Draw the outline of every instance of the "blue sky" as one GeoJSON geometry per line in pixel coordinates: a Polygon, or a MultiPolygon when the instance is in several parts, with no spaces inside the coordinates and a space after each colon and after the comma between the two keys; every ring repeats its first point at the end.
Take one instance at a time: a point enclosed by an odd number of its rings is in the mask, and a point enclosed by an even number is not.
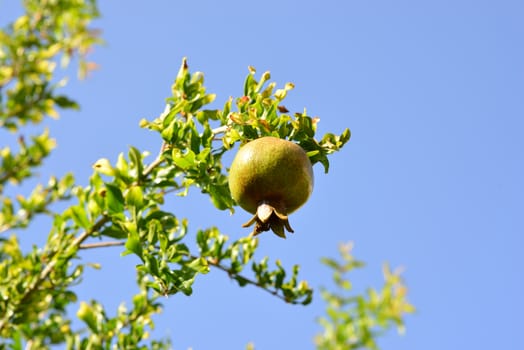
{"type": "MultiPolygon", "coordinates": [[[[391,334],[379,341],[384,349],[523,349],[524,340],[520,334],[524,309],[524,259],[522,251],[524,228],[524,137],[524,45],[524,5],[518,1],[344,1],[186,2],[168,0],[151,2],[101,2],[102,19],[96,22],[107,43],[90,56],[101,66],[89,79],[80,82],[72,80],[66,89],[83,106],[80,112],[64,112],[60,121],[47,122],[59,146],[42,171],[42,177],[73,171],[79,182],[86,185],[93,163],[102,156],[114,160],[131,145],[155,153],[160,142],[156,135],[138,127],[140,118],[155,118],[162,110],[182,57],[187,56],[191,70],[205,72],[208,91],[218,94],[218,102],[240,95],[248,64],[256,67],[259,73],[269,70],[280,85],[290,81],[296,84],[285,106],[320,117],[319,133],[338,132],[349,126],[353,138],[342,151],[331,158],[331,171],[327,176],[317,167],[314,193],[306,205],[290,217],[296,233],[284,241],[268,233],[261,238],[259,254],[281,259],[286,266],[301,264],[303,277],[316,287],[330,284],[330,273],[318,261],[323,256],[335,256],[339,242],[354,241],[354,255],[368,263],[366,269],[355,274],[352,281],[357,289],[380,285],[382,262],[404,267],[411,300],[418,312],[407,318],[407,334],[401,337],[391,334]]],[[[242,349],[252,340],[258,349],[313,349],[312,338],[319,328],[314,319],[323,314],[324,304],[318,296],[310,307],[290,306],[253,287],[239,288],[219,270],[197,279],[193,297],[177,295],[164,300],[165,310],[157,319],[156,336],[171,336],[176,349],[242,349]]],[[[134,284],[134,257],[120,257],[120,247],[86,252],[84,260],[103,263],[102,271],[88,271],[78,293],[80,299],[99,298],[114,310],[121,300],[128,300],[134,284]]],[[[195,189],[187,199],[173,200],[172,212],[189,218],[192,231],[215,224],[234,238],[247,233],[239,226],[250,216],[239,209],[234,216],[217,210],[195,189]]],[[[29,240],[45,240],[46,226],[38,221],[23,237],[29,240]]],[[[6,1],[1,1],[0,19],[3,24],[16,9],[6,1]]]]}

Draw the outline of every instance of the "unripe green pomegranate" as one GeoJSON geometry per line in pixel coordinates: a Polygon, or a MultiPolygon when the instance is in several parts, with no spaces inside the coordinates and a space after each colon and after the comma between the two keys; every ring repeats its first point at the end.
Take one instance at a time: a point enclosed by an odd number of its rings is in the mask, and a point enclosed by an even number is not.
{"type": "Polygon", "coordinates": [[[293,142],[273,137],[262,137],[246,144],[240,148],[234,159],[229,172],[229,186],[233,199],[244,209],[254,215],[252,219],[242,226],[247,227],[255,223],[254,235],[270,229],[279,236],[285,238],[284,227],[288,232],[293,232],[288,220],[288,215],[296,210],[306,202],[313,190],[313,172],[311,162],[303,149],[293,142]]]}

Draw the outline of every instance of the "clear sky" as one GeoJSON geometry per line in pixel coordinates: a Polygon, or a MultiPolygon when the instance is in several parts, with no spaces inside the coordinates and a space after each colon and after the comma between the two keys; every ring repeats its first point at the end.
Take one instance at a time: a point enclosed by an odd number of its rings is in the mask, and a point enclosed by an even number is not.
{"type": "MultiPolygon", "coordinates": [[[[335,256],[339,242],[354,241],[354,254],[369,265],[352,279],[357,289],[380,285],[382,262],[404,267],[411,300],[418,312],[407,318],[407,334],[401,337],[391,334],[379,341],[384,350],[524,349],[522,333],[524,306],[524,156],[524,2],[514,0],[364,1],[165,1],[100,2],[102,17],[97,23],[107,44],[90,55],[101,67],[85,81],[71,81],[66,90],[80,102],[82,111],[65,113],[59,122],[47,122],[59,146],[42,171],[42,177],[73,171],[81,184],[86,184],[93,163],[102,156],[113,160],[130,145],[156,153],[160,141],[154,134],[138,127],[140,118],[155,118],[162,110],[182,57],[187,55],[191,71],[204,71],[208,90],[217,94],[220,104],[230,96],[240,96],[248,64],[256,67],[259,73],[270,70],[277,83],[295,82],[285,107],[320,117],[319,133],[338,132],[349,126],[353,136],[344,150],[331,158],[331,172],[325,176],[319,165],[315,170],[315,189],[310,201],[290,218],[296,233],[284,241],[269,233],[261,237],[259,257],[281,258],[285,266],[301,264],[301,276],[317,287],[330,283],[330,272],[319,263],[321,256],[335,256]]],[[[253,287],[240,288],[222,272],[217,270],[196,280],[194,296],[176,295],[164,300],[165,312],[157,318],[156,336],[171,336],[176,349],[242,349],[252,340],[258,349],[313,349],[312,337],[320,328],[314,321],[325,309],[319,294],[311,306],[290,306],[253,287]]],[[[103,263],[102,271],[87,271],[83,284],[77,290],[80,299],[99,298],[113,311],[122,300],[128,300],[134,284],[134,257],[120,257],[121,247],[86,252],[84,260],[103,263]]],[[[191,231],[216,224],[233,238],[247,233],[239,226],[250,217],[239,209],[234,216],[218,211],[194,189],[189,199],[173,200],[171,209],[176,215],[189,217],[191,231]]],[[[23,239],[45,240],[46,227],[37,222],[23,239]]],[[[10,1],[0,1],[0,21],[7,22],[6,14],[15,13],[10,1]]]]}

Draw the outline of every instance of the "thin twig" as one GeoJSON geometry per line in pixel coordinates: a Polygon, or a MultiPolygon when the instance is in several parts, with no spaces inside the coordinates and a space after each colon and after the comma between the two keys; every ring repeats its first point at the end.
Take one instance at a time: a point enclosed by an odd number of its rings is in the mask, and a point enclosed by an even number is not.
{"type": "MultiPolygon", "coordinates": [[[[75,238],[69,247],[71,249],[89,249],[103,247],[120,246],[126,243],[121,241],[102,242],[96,243],[82,244],[86,239],[99,230],[112,219],[108,216],[104,215],[89,229],[85,231],[75,238]]],[[[56,258],[50,261],[41,272],[38,277],[25,291],[16,308],[20,305],[23,305],[30,296],[36,291],[38,287],[51,273],[60,259],[56,258]]],[[[268,289],[257,282],[243,277],[228,268],[210,260],[206,259],[211,265],[227,273],[231,277],[241,277],[246,284],[250,284],[256,286],[277,297],[287,301],[284,297],[278,294],[278,291],[268,289]]],[[[159,153],[154,161],[146,167],[142,173],[142,177],[145,178],[158,166],[163,163],[164,159],[162,155],[168,145],[166,142],[163,142],[160,149],[159,153]]],[[[214,135],[226,132],[228,128],[227,124],[211,130],[214,135]]],[[[0,332],[8,324],[10,317],[6,315],[6,317],[0,320],[0,332]]],[[[59,252],[54,255],[57,257],[59,252]]]]}
{"type": "MultiPolygon", "coordinates": [[[[111,220],[108,216],[103,216],[88,230],[85,231],[77,237],[74,240],[71,245],[73,247],[79,247],[82,243],[84,241],[91,235],[101,229],[103,225],[104,225],[111,220]]],[[[36,280],[32,287],[29,291],[30,293],[32,288],[33,289],[49,275],[59,259],[53,259],[47,264],[45,268],[41,273],[37,281],[36,280]]]]}
{"type": "MultiPolygon", "coordinates": [[[[100,230],[105,224],[111,220],[109,216],[104,215],[88,230],[85,231],[75,238],[70,247],[71,248],[75,247],[79,248],[86,239],[94,233],[100,230]]],[[[41,272],[37,280],[27,289],[25,294],[21,301],[23,303],[26,298],[34,291],[41,282],[47,278],[54,268],[58,260],[59,259],[54,259],[49,262],[41,272]]],[[[146,168],[142,173],[143,177],[147,177],[153,170],[157,166],[162,163],[163,160],[161,156],[165,146],[165,143],[163,143],[157,159],[146,168]]],[[[3,322],[0,322],[0,329],[2,329],[4,325],[3,322]]]]}
{"type": "Polygon", "coordinates": [[[122,241],[107,241],[109,242],[105,242],[89,243],[83,244],[79,246],[79,249],[91,249],[95,248],[108,247],[121,246],[125,245],[126,242],[122,241]]]}
{"type": "MultiPolygon", "coordinates": [[[[274,296],[275,296],[289,303],[293,303],[288,300],[283,296],[279,294],[277,290],[272,290],[262,285],[258,282],[247,278],[237,273],[232,271],[227,267],[213,261],[209,259],[206,259],[210,265],[214,267],[227,273],[231,278],[238,277],[242,278],[243,281],[247,284],[249,284],[259,288],[274,296]]],[[[196,258],[197,257],[191,256],[192,258],[196,258]]]]}
{"type": "MultiPolygon", "coordinates": [[[[142,176],[142,177],[146,177],[158,166],[164,161],[163,154],[163,153],[169,145],[164,141],[162,144],[159,152],[156,159],[143,171],[142,176]]],[[[211,130],[212,134],[215,135],[226,132],[230,126],[224,125],[220,126],[211,130]]]]}
{"type": "MultiPolygon", "coordinates": [[[[229,267],[222,265],[209,258],[206,258],[207,262],[212,266],[228,274],[228,276],[232,278],[239,277],[247,284],[249,284],[259,288],[274,296],[275,296],[287,302],[291,302],[283,296],[279,294],[277,290],[272,290],[262,285],[258,282],[251,279],[245,277],[237,273],[232,271],[229,267]]],[[[105,247],[110,247],[121,246],[125,245],[125,241],[109,241],[105,242],[99,242],[79,245],[79,249],[91,249],[105,247]]],[[[198,259],[199,257],[192,255],[188,254],[187,256],[192,259],[198,259]]]]}
{"type": "MultiPolygon", "coordinates": [[[[40,284],[49,276],[59,260],[60,257],[51,260],[45,267],[41,272],[36,280],[28,287],[24,290],[24,294],[16,307],[17,309],[19,305],[24,305],[31,294],[35,292],[40,284]]],[[[75,238],[69,247],[70,248],[79,247],[89,236],[98,231],[111,219],[107,216],[103,216],[88,230],[85,231],[75,238]]],[[[6,313],[6,317],[0,320],[0,332],[8,324],[10,317],[6,313]]],[[[59,254],[57,253],[55,257],[59,254]]]]}
{"type": "Polygon", "coordinates": [[[142,177],[146,177],[158,166],[165,160],[162,156],[162,155],[165,150],[168,144],[164,141],[161,146],[158,154],[156,159],[145,169],[144,170],[142,174],[142,177]]]}
{"type": "Polygon", "coordinates": [[[229,127],[228,125],[223,125],[221,126],[211,130],[212,134],[215,135],[221,133],[223,133],[227,131],[229,127]]]}

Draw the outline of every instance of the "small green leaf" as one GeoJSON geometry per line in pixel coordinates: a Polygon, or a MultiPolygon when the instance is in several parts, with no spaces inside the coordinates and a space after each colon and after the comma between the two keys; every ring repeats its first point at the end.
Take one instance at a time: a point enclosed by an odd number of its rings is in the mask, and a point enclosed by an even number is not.
{"type": "Polygon", "coordinates": [[[143,171],[143,166],[142,157],[139,150],[134,147],[130,147],[129,154],[129,158],[131,162],[131,168],[135,170],[137,178],[141,178],[143,171]]]}
{"type": "Polygon", "coordinates": [[[92,330],[90,331],[96,332],[98,331],[96,315],[91,305],[90,305],[85,302],[81,302],[80,305],[79,309],[77,312],[77,317],[86,323],[86,325],[92,330]]]}
{"type": "Polygon", "coordinates": [[[114,225],[112,225],[104,228],[100,233],[101,236],[105,236],[117,239],[122,239],[126,237],[127,237],[127,233],[118,227],[114,225]]]}
{"type": "Polygon", "coordinates": [[[115,163],[116,176],[121,179],[126,177],[129,178],[128,174],[129,170],[129,166],[127,161],[125,158],[123,153],[119,153],[119,155],[116,164],[115,163]]]}
{"type": "Polygon", "coordinates": [[[213,102],[217,95],[213,94],[206,94],[201,98],[191,103],[191,107],[190,112],[194,113],[198,111],[201,107],[210,103],[213,102]]]}
{"type": "Polygon", "coordinates": [[[210,154],[211,152],[211,148],[207,147],[207,148],[202,149],[200,153],[197,156],[197,160],[200,162],[205,162],[210,154]]]}
{"type": "Polygon", "coordinates": [[[236,280],[240,287],[242,287],[246,286],[249,282],[249,280],[239,275],[237,275],[233,278],[236,280]]]}
{"type": "Polygon", "coordinates": [[[217,110],[202,110],[198,112],[197,111],[196,116],[198,121],[202,124],[210,120],[218,120],[219,118],[219,114],[218,116],[219,111],[217,110]]]}
{"type": "Polygon", "coordinates": [[[225,103],[221,114],[221,120],[222,124],[226,125],[224,124],[226,123],[230,113],[233,99],[231,96],[225,103]]]}
{"type": "Polygon", "coordinates": [[[215,207],[221,210],[231,209],[234,204],[230,194],[228,184],[218,186],[214,185],[209,187],[208,191],[211,196],[211,200],[215,207]]]}
{"type": "Polygon", "coordinates": [[[145,266],[147,267],[152,276],[158,276],[160,272],[159,271],[158,266],[158,262],[156,258],[152,255],[147,255],[147,253],[144,257],[145,261],[145,266]]]}
{"type": "Polygon", "coordinates": [[[132,207],[138,210],[142,209],[144,203],[144,199],[142,189],[140,186],[132,186],[127,192],[125,197],[125,201],[128,207],[132,207]]]}
{"type": "Polygon", "coordinates": [[[244,83],[244,96],[250,96],[251,92],[256,88],[257,83],[254,77],[255,70],[253,67],[249,67],[250,73],[251,74],[248,74],[244,83]]]}
{"type": "Polygon", "coordinates": [[[66,109],[67,108],[77,110],[80,108],[78,104],[74,101],[63,95],[59,95],[54,98],[54,102],[59,106],[62,108],[66,109]]]}
{"type": "Polygon", "coordinates": [[[172,157],[173,163],[183,170],[186,170],[194,166],[195,162],[195,154],[192,150],[188,150],[186,154],[181,154],[179,150],[175,149],[173,152],[172,157]]]}
{"type": "Polygon", "coordinates": [[[135,254],[143,260],[143,252],[141,242],[138,233],[129,232],[128,238],[125,244],[126,251],[122,255],[126,255],[130,253],[134,253],[135,254]]]}
{"type": "Polygon", "coordinates": [[[124,199],[121,190],[117,186],[110,184],[106,184],[106,202],[108,213],[111,215],[121,214],[124,209],[124,199]]]}
{"type": "Polygon", "coordinates": [[[346,128],[340,136],[340,138],[341,146],[348,142],[349,141],[351,136],[351,132],[349,128],[346,128]]]}
{"type": "Polygon", "coordinates": [[[71,216],[76,224],[81,227],[85,229],[90,228],[91,224],[87,216],[86,209],[80,206],[76,205],[69,208],[70,210],[71,216]]]}
{"type": "Polygon", "coordinates": [[[94,170],[102,174],[109,176],[115,176],[116,172],[114,168],[112,166],[109,160],[105,158],[102,158],[97,161],[93,166],[94,170]]]}
{"type": "Polygon", "coordinates": [[[205,258],[201,257],[193,260],[187,265],[190,268],[200,273],[204,274],[208,273],[210,269],[209,266],[208,262],[205,258]]]}

